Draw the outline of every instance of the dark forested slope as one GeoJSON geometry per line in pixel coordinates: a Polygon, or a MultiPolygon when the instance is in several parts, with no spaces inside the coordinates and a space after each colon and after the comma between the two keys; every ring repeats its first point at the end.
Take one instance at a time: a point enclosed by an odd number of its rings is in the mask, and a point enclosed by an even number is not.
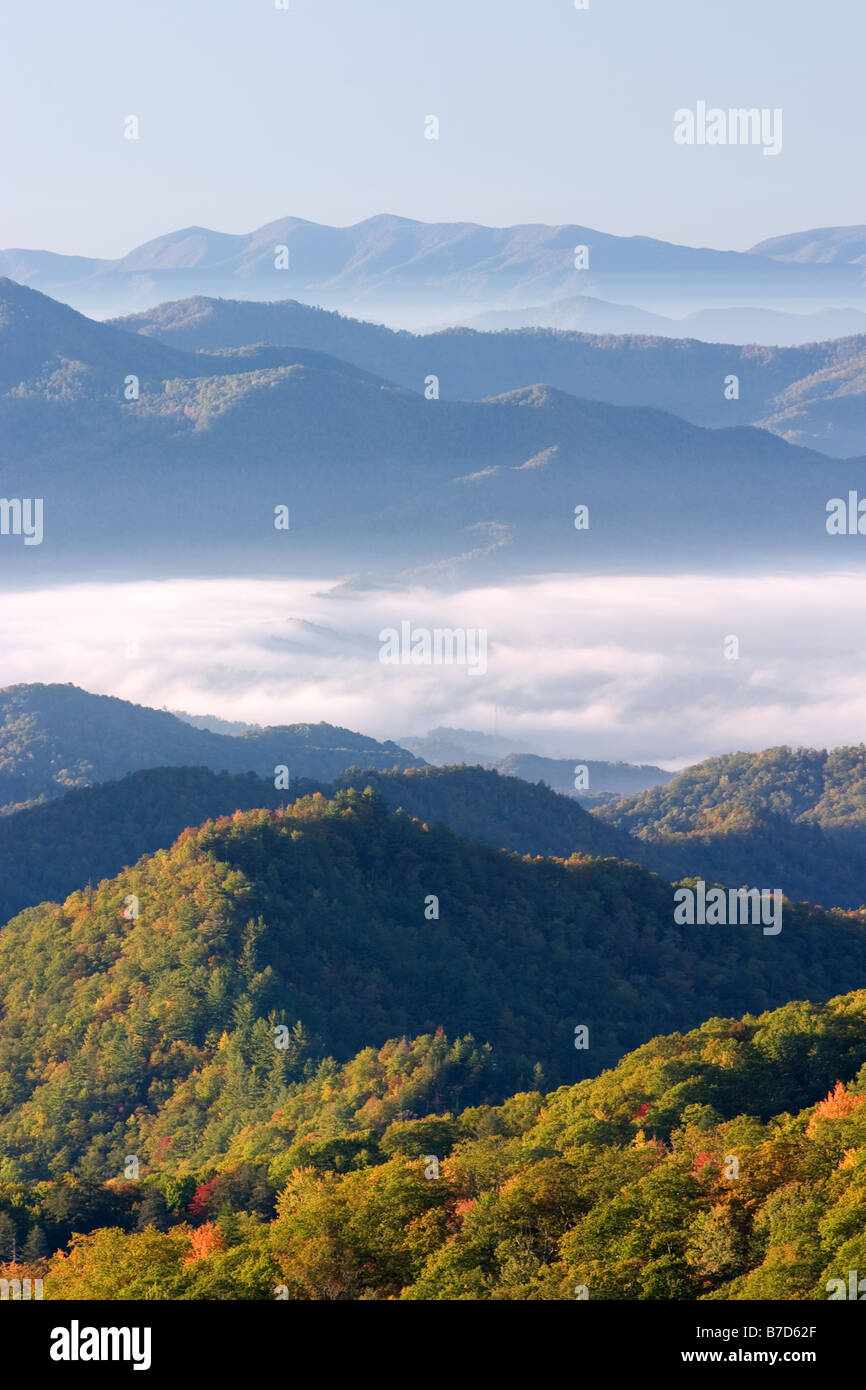
{"type": "MultiPolygon", "coordinates": [[[[85,1171],[112,1172],[124,1153],[152,1153],[159,1114],[179,1084],[215,1058],[224,1031],[241,1027],[259,1057],[256,1087],[278,1085],[283,1063],[273,1047],[274,1027],[300,1021],[325,1051],[344,1059],[363,1047],[442,1028],[454,1036],[469,1034],[497,1051],[499,1093],[537,1078],[564,1082],[595,1072],[661,1029],[688,1027],[710,1014],[776,1006],[792,996],[825,998],[866,978],[866,931],[862,917],[785,905],[781,933],[766,936],[759,926],[689,927],[675,924],[672,887],[660,878],[614,860],[526,860],[389,812],[374,792],[305,798],[284,813],[257,809],[208,823],[94,890],[23,911],[0,932],[0,1145],[34,1175],[84,1164],[85,1171]],[[588,1048],[576,1047],[582,1027],[588,1028],[588,1048]]],[[[221,1106],[211,1094],[200,1121],[221,1106]]],[[[246,1082],[243,1104],[255,1093],[246,1082]]]]}

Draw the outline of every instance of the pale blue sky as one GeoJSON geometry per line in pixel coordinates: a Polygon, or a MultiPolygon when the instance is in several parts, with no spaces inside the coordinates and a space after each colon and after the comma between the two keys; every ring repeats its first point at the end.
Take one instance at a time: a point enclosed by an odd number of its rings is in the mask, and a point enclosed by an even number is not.
{"type": "Polygon", "coordinates": [[[857,0],[590,0],[589,11],[577,11],[572,0],[290,0],[287,12],[267,0],[74,0],[37,0],[6,10],[0,67],[3,180],[0,247],[39,247],[68,253],[117,256],[155,235],[193,224],[239,233],[288,214],[344,226],[383,211],[427,220],[580,223],[618,234],[640,233],[693,244],[742,249],[765,237],[814,226],[865,223],[863,106],[866,2],[857,0]],[[703,99],[711,105],[783,108],[783,151],[774,159],[755,148],[682,148],[672,142],[673,112],[703,99]],[[442,124],[439,142],[424,140],[424,117],[435,112],[442,124]],[[123,139],[123,119],[133,113],[141,119],[140,141],[123,139]]]}

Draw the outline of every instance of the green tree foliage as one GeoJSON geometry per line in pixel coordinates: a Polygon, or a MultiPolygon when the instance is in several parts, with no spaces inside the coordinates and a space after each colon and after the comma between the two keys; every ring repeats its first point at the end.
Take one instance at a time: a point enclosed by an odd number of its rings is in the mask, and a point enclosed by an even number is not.
{"type": "Polygon", "coordinates": [[[457,1112],[423,1113],[459,1048],[440,1035],[368,1049],[340,1068],[330,1062],[295,1091],[277,1113],[239,1130],[212,1177],[206,1168],[189,1210],[166,1231],[117,1224],[74,1236],[46,1269],[46,1298],[66,1298],[520,1300],[571,1300],[586,1286],[592,1299],[823,1299],[829,1282],[866,1266],[866,990],[818,1006],[798,1004],[741,1020],[714,1018],[688,1033],[656,1038],[625,1057],[614,1069],[547,1094],[518,1093],[499,1105],[472,1104],[457,1112]],[[271,1154],[267,1169],[242,1157],[243,1153],[271,1154]],[[317,1163],[307,1147],[319,1142],[317,1163]]]}
{"type": "Polygon", "coordinates": [[[233,737],[194,727],[166,711],[150,709],[113,697],[92,694],[73,685],[26,684],[0,690],[0,811],[7,811],[25,803],[52,798],[68,790],[118,778],[142,769],[186,766],[240,774],[252,771],[273,782],[275,765],[287,765],[293,778],[332,779],[355,762],[384,769],[418,762],[393,742],[382,742],[326,723],[278,726],[233,737]]]}
{"type": "Polygon", "coordinates": [[[646,863],[637,844],[661,857],[653,864],[679,876],[699,876],[735,886],[746,883],[782,886],[789,898],[852,907],[866,904],[866,745],[829,750],[777,747],[757,753],[735,753],[708,760],[685,770],[669,783],[595,809],[597,819],[628,833],[635,843],[633,858],[646,863]]]}
{"type": "Polygon", "coordinates": [[[350,768],[334,783],[339,788],[371,786],[391,809],[400,809],[431,825],[441,821],[462,837],[473,838],[519,853],[567,858],[574,852],[636,860],[642,846],[590,814],[573,799],[552,791],[547,785],[477,767],[429,767],[379,772],[350,768]]]}
{"type": "MultiPolygon", "coordinates": [[[[95,884],[145,855],[170,846],[186,827],[225,814],[264,806],[275,808],[284,803],[287,795],[251,773],[243,775],[217,774],[203,768],[161,768],[132,774],[122,780],[71,791],[59,798],[0,817],[0,923],[26,907],[45,901],[61,899],[89,881],[95,884]]],[[[304,790],[303,785],[294,789],[294,796],[304,790]]]]}
{"type": "MultiPolygon", "coordinates": [[[[863,977],[866,942],[861,917],[787,906],[781,935],[768,941],[755,926],[717,930],[674,926],[672,886],[632,865],[576,857],[568,862],[521,858],[387,812],[376,793],[352,791],[303,799],[284,812],[250,811],[208,823],[94,890],[22,912],[0,934],[0,1146],[28,1177],[46,1179],[74,1172],[81,1184],[122,1175],[127,1155],[136,1155],[154,1171],[190,1172],[228,1147],[238,1128],[274,1111],[324,1054],[344,1061],[372,1042],[444,1030],[494,1045],[497,1068],[460,1061],[435,1105],[450,1109],[535,1084],[539,1065],[548,1085],[591,1074],[661,1028],[692,1026],[705,1015],[779,1003],[793,994],[827,996],[863,977]],[[590,1026],[590,1049],[574,1049],[575,1026],[590,1026]],[[429,894],[439,896],[439,918],[424,916],[429,894]],[[139,917],[123,915],[134,896],[139,917]]],[[[833,1082],[816,1055],[814,1085],[833,1082]]],[[[361,1128],[374,1128],[385,1098],[361,1128]]],[[[675,1102],[694,1099],[685,1080],[675,1102]]]]}

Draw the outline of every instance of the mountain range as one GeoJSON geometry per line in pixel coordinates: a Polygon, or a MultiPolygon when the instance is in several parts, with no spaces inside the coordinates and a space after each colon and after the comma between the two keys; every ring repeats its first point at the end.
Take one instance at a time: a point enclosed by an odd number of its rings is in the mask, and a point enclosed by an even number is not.
{"type": "MultiPolygon", "coordinates": [[[[450,578],[578,568],[584,572],[675,570],[697,564],[718,568],[776,566],[785,559],[803,564],[856,563],[856,538],[827,535],[827,500],[855,491],[863,475],[862,459],[834,460],[755,428],[704,429],[658,409],[606,404],[537,383],[484,400],[427,399],[422,378],[413,391],[317,349],[262,346],[193,354],[92,320],[8,280],[0,287],[0,420],[5,440],[0,485],[4,498],[44,498],[44,543],[28,545],[21,534],[0,537],[0,573],[8,584],[32,584],[87,574],[90,579],[206,573],[331,573],[450,578]],[[290,530],[276,526],[279,508],[291,519],[290,530]]],[[[834,346],[830,356],[852,380],[857,339],[834,346]]],[[[854,419],[864,397],[851,395],[854,419]]],[[[722,397],[723,377],[716,378],[713,396],[722,397]]]]}
{"type": "Polygon", "coordinates": [[[866,264],[866,226],[854,226],[817,228],[767,239],[751,247],[751,253],[768,257],[786,263],[821,265],[858,266],[866,264]]]}
{"type": "Polygon", "coordinates": [[[675,318],[624,304],[614,304],[587,296],[577,296],[517,309],[496,309],[466,318],[464,326],[486,332],[537,327],[604,335],[624,335],[657,336],[722,344],[793,346],[863,334],[866,329],[866,313],[860,309],[836,308],[797,313],[757,306],[704,309],[675,318]]]}
{"type": "Polygon", "coordinates": [[[425,737],[405,737],[400,740],[402,746],[435,766],[474,763],[530,782],[543,783],[554,790],[589,804],[618,799],[629,794],[669,782],[675,775],[653,765],[600,761],[576,756],[572,758],[551,758],[532,753],[522,744],[515,749],[513,740],[472,730],[440,727],[429,731],[425,737]]]}
{"type": "Polygon", "coordinates": [[[598,806],[597,817],[629,834],[637,862],[674,863],[679,875],[701,874],[727,883],[738,877],[786,884],[786,892],[814,901],[857,907],[866,905],[866,746],[827,750],[781,747],[710,759],[686,769],[665,785],[598,806]],[[647,862],[635,841],[646,847],[651,857],[647,862]]]}
{"type": "Polygon", "coordinates": [[[114,261],[19,248],[0,251],[0,272],[96,315],[124,312],[164,299],[199,294],[265,299],[296,295],[336,307],[366,306],[404,314],[515,306],[582,293],[617,301],[707,307],[720,299],[730,304],[807,299],[864,307],[863,271],[858,252],[864,229],[824,229],[794,237],[796,253],[789,252],[789,238],[777,238],[746,253],[682,246],[643,236],[616,236],[577,224],[556,226],[528,224],[496,229],[472,223],[425,223],[393,215],[377,215],[350,227],[331,227],[288,216],[247,233],[229,234],[195,226],[158,236],[114,261]]]}
{"type": "MultiPolygon", "coordinates": [[[[0,922],[26,907],[114,874],[146,853],[166,849],[189,824],[258,807],[276,809],[303,795],[372,787],[387,806],[516,853],[568,857],[574,853],[631,858],[630,835],[594,818],[573,799],[560,796],[538,781],[478,767],[429,768],[417,752],[328,725],[286,725],[235,735],[203,730],[171,714],[65,685],[22,685],[0,690],[0,922]],[[274,777],[281,766],[288,775],[274,777]]],[[[647,786],[646,768],[598,763],[599,780],[647,786]]],[[[667,868],[676,862],[640,844],[646,862],[667,868]]]]}
{"type": "Polygon", "coordinates": [[[428,334],[401,332],[296,302],[257,303],[196,298],[113,321],[115,325],[188,352],[207,353],[258,343],[320,351],[415,391],[422,391],[429,374],[436,375],[441,398],[481,400],[541,382],[574,395],[612,404],[663,409],[701,426],[757,425],[788,440],[837,457],[862,454],[866,443],[866,335],[859,335],[787,349],[659,337],[657,330],[600,334],[550,328],[490,331],[447,329],[428,334]],[[737,399],[725,392],[730,376],[737,377],[737,399]]]}
{"type": "Polygon", "coordinates": [[[352,767],[329,784],[301,778],[285,791],[252,774],[215,773],[203,767],[153,768],[69,792],[42,803],[10,810],[0,817],[0,924],[27,907],[52,899],[61,901],[83,884],[95,885],[146,855],[168,849],[187,826],[257,808],[279,809],[303,795],[333,795],[340,790],[374,790],[389,809],[404,811],[424,823],[446,826],[466,838],[523,855],[567,857],[577,854],[624,859],[674,871],[676,859],[591,816],[582,807],[542,786],[477,767],[414,770],[418,775],[352,767]]]}

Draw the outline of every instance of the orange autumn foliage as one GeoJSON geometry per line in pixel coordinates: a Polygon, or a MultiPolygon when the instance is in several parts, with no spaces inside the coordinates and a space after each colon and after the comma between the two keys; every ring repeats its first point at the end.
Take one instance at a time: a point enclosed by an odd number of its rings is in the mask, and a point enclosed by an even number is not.
{"type": "Polygon", "coordinates": [[[866,1103],[866,1096],[854,1094],[848,1091],[840,1079],[823,1101],[818,1104],[807,1128],[807,1134],[811,1136],[816,1128],[819,1121],[823,1119],[840,1119],[849,1115],[860,1106],[866,1103]]]}
{"type": "Polygon", "coordinates": [[[467,1212],[473,1209],[476,1205],[476,1198],[459,1199],[454,1206],[454,1212],[456,1216],[462,1216],[467,1212]]]}
{"type": "Polygon", "coordinates": [[[225,1250],[227,1246],[226,1239],[219,1227],[214,1223],[209,1221],[192,1230],[189,1235],[191,1250],[183,1264],[188,1265],[207,1257],[212,1253],[225,1250]]]}

